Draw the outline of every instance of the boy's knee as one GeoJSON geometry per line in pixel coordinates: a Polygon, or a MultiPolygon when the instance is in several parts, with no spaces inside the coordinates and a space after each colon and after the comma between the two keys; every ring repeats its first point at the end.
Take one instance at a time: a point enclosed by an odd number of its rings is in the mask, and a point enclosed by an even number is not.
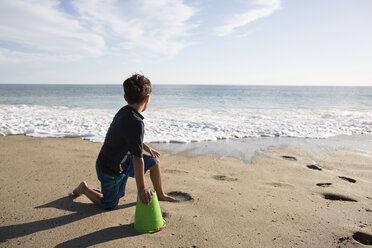
{"type": "Polygon", "coordinates": [[[111,210],[115,209],[118,205],[119,200],[113,201],[107,201],[101,200],[101,204],[104,209],[107,210],[111,210]]]}
{"type": "Polygon", "coordinates": [[[150,171],[155,169],[160,168],[160,162],[161,161],[157,160],[154,165],[150,168],[150,171]]]}
{"type": "Polygon", "coordinates": [[[102,203],[102,207],[106,210],[114,210],[117,206],[119,204],[105,204],[103,205],[102,203]]]}

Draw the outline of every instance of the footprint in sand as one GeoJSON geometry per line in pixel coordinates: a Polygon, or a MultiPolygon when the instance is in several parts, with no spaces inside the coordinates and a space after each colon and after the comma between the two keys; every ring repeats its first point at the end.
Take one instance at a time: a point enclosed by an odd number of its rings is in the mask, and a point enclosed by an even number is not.
{"type": "Polygon", "coordinates": [[[231,177],[230,177],[223,175],[217,175],[213,177],[214,179],[222,181],[236,181],[239,179],[231,177]]]}
{"type": "Polygon", "coordinates": [[[281,156],[281,158],[282,158],[289,161],[297,161],[297,159],[295,157],[291,156],[281,156]]]}
{"type": "Polygon", "coordinates": [[[332,183],[317,183],[316,186],[323,187],[328,187],[332,185],[332,183]]]}
{"type": "Polygon", "coordinates": [[[366,233],[360,232],[355,232],[352,237],[353,237],[353,239],[360,243],[365,245],[372,246],[372,235],[366,233]]]}
{"type": "Polygon", "coordinates": [[[290,184],[278,182],[271,182],[273,183],[268,183],[266,184],[272,186],[276,188],[294,188],[294,186],[290,184]]]}
{"type": "Polygon", "coordinates": [[[339,176],[339,178],[349,182],[352,183],[356,183],[356,180],[355,179],[342,176],[339,176]]]}
{"type": "Polygon", "coordinates": [[[190,194],[178,191],[174,191],[167,193],[169,196],[177,198],[180,202],[190,201],[194,199],[193,198],[190,194]]]}
{"type": "Polygon", "coordinates": [[[321,165],[315,164],[311,165],[308,165],[306,166],[310,169],[322,171],[322,168],[319,166],[321,165]]]}
{"type": "Polygon", "coordinates": [[[173,169],[165,169],[164,171],[165,173],[174,174],[186,174],[190,172],[188,172],[183,170],[173,169]]]}
{"type": "Polygon", "coordinates": [[[324,193],[323,196],[325,199],[335,201],[344,201],[357,202],[357,200],[344,196],[336,194],[328,193],[324,193]]]}

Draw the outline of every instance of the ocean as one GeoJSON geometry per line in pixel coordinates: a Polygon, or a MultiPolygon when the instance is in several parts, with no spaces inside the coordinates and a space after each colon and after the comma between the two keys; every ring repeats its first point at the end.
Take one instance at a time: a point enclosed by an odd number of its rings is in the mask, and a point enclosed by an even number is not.
{"type": "MultiPolygon", "coordinates": [[[[145,118],[145,141],[163,144],[176,143],[186,144],[219,141],[235,141],[240,144],[243,140],[265,137],[273,140],[293,138],[322,140],[348,136],[371,137],[372,133],[372,87],[258,86],[182,85],[160,85],[154,84],[149,107],[143,114],[145,118]]],[[[78,137],[95,142],[102,142],[112,119],[115,114],[125,103],[121,84],[115,85],[11,85],[1,84],[0,89],[0,135],[22,134],[35,137],[78,137]]]]}

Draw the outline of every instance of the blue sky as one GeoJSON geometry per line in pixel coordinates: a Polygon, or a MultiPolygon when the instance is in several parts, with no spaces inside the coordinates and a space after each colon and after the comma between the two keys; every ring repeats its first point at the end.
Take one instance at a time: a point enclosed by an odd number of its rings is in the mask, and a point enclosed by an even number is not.
{"type": "Polygon", "coordinates": [[[59,1],[55,0],[0,0],[0,83],[52,83],[113,84],[120,83],[134,72],[143,72],[153,83],[180,84],[242,84],[265,85],[351,85],[372,86],[372,0],[202,0],[138,0],[134,1],[100,0],[59,1]]]}

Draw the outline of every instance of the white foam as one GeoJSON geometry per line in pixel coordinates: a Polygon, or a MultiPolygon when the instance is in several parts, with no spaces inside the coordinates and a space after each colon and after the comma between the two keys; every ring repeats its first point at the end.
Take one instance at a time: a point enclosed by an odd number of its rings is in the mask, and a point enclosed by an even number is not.
{"type": "MultiPolygon", "coordinates": [[[[144,113],[146,130],[145,141],[150,142],[176,142],[183,143],[223,139],[266,136],[271,137],[279,136],[288,137],[324,138],[341,135],[364,134],[372,132],[372,111],[361,111],[292,109],[293,110],[273,109],[208,109],[174,108],[172,109],[150,109],[144,113]]],[[[90,109],[21,105],[0,105],[0,135],[21,134],[37,137],[80,137],[95,142],[102,142],[112,119],[116,112],[115,110],[90,109]]]]}
{"type": "Polygon", "coordinates": [[[85,109],[61,107],[32,106],[26,105],[0,105],[0,135],[21,134],[37,137],[81,137],[95,142],[99,142],[103,141],[108,127],[116,111],[101,110],[97,109],[85,109]]]}

